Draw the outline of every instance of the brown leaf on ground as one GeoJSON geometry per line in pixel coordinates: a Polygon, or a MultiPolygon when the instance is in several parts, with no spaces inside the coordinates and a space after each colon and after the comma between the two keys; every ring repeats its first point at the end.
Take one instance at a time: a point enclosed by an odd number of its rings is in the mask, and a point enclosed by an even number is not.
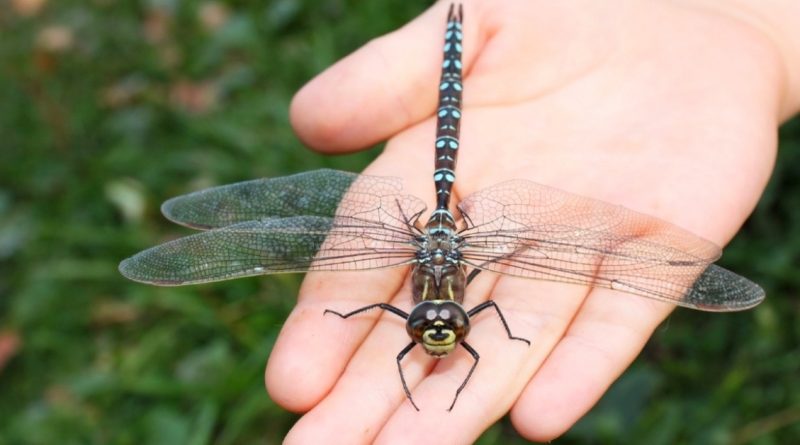
{"type": "Polygon", "coordinates": [[[139,316],[139,311],[137,307],[131,304],[122,302],[104,302],[94,307],[92,311],[92,322],[99,325],[122,324],[128,323],[136,320],[139,316]]]}
{"type": "Polygon", "coordinates": [[[162,43],[168,36],[172,20],[171,15],[165,10],[160,8],[156,8],[148,11],[143,23],[143,33],[147,41],[151,43],[162,43]]]}
{"type": "Polygon", "coordinates": [[[202,114],[207,112],[217,104],[218,96],[218,90],[215,84],[210,81],[202,81],[198,82],[185,80],[181,80],[172,85],[170,92],[170,100],[173,104],[178,106],[193,114],[202,114]]]}
{"type": "Polygon", "coordinates": [[[19,334],[13,331],[0,332],[0,371],[4,368],[6,364],[19,350],[22,342],[19,334]]]}
{"type": "Polygon", "coordinates": [[[224,26],[227,22],[230,14],[229,11],[225,5],[218,2],[209,1],[205,3],[199,8],[198,15],[201,25],[208,31],[213,32],[218,30],[224,26]]]}
{"type": "Polygon", "coordinates": [[[37,47],[48,52],[55,53],[64,52],[72,48],[74,44],[74,34],[72,29],[63,25],[52,25],[42,28],[38,33],[36,39],[37,47]]]}
{"type": "Polygon", "coordinates": [[[46,0],[12,0],[11,5],[14,11],[19,15],[25,17],[31,17],[36,15],[42,10],[46,3],[46,0]]]}

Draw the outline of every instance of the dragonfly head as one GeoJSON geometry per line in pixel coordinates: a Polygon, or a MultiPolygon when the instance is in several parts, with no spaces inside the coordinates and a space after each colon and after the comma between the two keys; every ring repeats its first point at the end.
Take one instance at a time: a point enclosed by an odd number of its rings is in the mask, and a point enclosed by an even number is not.
{"type": "Polygon", "coordinates": [[[422,301],[416,305],[410,314],[406,326],[409,336],[423,347],[428,354],[435,357],[444,357],[454,350],[457,345],[464,339],[470,330],[469,317],[461,305],[453,301],[441,300],[422,301]]]}

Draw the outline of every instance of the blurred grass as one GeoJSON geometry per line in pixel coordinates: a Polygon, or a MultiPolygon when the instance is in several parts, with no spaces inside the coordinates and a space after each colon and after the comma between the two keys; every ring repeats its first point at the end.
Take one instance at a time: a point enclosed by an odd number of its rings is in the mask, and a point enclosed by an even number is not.
{"type": "MultiPolygon", "coordinates": [[[[168,197],[212,185],[324,167],[360,171],[377,152],[326,159],[303,149],[290,130],[286,111],[292,94],[308,79],[363,43],[408,21],[428,4],[423,1],[278,0],[269,2],[207,2],[96,0],[12,0],[0,10],[0,378],[0,443],[229,444],[278,443],[297,418],[271,403],[263,388],[263,365],[296,294],[299,276],[279,276],[184,288],[155,288],[127,282],[115,270],[119,259],[186,232],[160,217],[157,205],[168,197]]],[[[780,157],[771,185],[749,222],[727,250],[723,264],[763,284],[770,298],[756,310],[740,314],[712,316],[679,310],[658,332],[636,364],[619,380],[599,405],[558,443],[613,443],[784,444],[800,442],[800,179],[800,123],[793,121],[782,128],[780,157]]],[[[522,443],[506,420],[492,427],[479,443],[522,443]]]]}

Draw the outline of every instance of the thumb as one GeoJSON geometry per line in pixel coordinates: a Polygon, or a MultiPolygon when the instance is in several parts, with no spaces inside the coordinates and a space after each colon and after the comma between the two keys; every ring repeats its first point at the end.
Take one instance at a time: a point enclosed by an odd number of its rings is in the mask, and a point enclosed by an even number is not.
{"type": "MultiPolygon", "coordinates": [[[[441,67],[448,2],[438,2],[419,17],[398,30],[373,40],[338,62],[305,85],[294,97],[290,109],[290,120],[295,131],[305,144],[319,151],[331,153],[355,151],[387,139],[398,132],[430,116],[434,111],[438,94],[438,80],[441,67]]],[[[469,66],[468,62],[474,51],[464,55],[464,66],[469,66]]],[[[464,40],[477,40],[465,34],[464,40]]],[[[474,46],[465,43],[465,49],[474,46]]],[[[478,29],[474,26],[465,29],[478,29]]]]}

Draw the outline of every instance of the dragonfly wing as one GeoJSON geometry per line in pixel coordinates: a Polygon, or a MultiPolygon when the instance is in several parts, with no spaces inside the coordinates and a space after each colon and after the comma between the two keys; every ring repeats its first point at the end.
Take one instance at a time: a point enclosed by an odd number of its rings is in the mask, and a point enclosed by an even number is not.
{"type": "Polygon", "coordinates": [[[712,264],[721,254],[721,249],[713,243],[660,219],[601,201],[576,195],[525,180],[515,180],[496,185],[467,197],[458,205],[469,225],[461,233],[465,243],[462,252],[465,262],[478,268],[522,277],[609,288],[697,309],[711,311],[729,311],[750,308],[764,299],[764,291],[753,282],[712,264]]]}
{"type": "Polygon", "coordinates": [[[742,310],[757,306],[765,297],[765,292],[759,285],[727,269],[711,264],[704,270],[702,274],[693,284],[678,304],[700,310],[722,312],[742,310]]]}
{"type": "MultiPolygon", "coordinates": [[[[328,169],[322,169],[283,177],[259,179],[211,188],[169,199],[161,207],[163,214],[173,222],[201,230],[222,227],[242,222],[269,218],[305,215],[331,217],[336,214],[354,216],[360,213],[369,212],[382,202],[391,203],[393,197],[399,197],[402,189],[402,182],[396,178],[359,175],[353,173],[328,169]]],[[[403,196],[402,200],[415,202],[404,202],[405,208],[412,214],[425,206],[421,201],[413,197],[403,196]]]]}
{"type": "Polygon", "coordinates": [[[397,228],[375,221],[371,222],[348,217],[297,216],[245,222],[188,236],[151,248],[123,261],[119,267],[121,273],[129,279],[159,285],[182,285],[225,280],[248,276],[288,272],[373,269],[401,265],[413,261],[415,250],[410,235],[397,228]]]}

